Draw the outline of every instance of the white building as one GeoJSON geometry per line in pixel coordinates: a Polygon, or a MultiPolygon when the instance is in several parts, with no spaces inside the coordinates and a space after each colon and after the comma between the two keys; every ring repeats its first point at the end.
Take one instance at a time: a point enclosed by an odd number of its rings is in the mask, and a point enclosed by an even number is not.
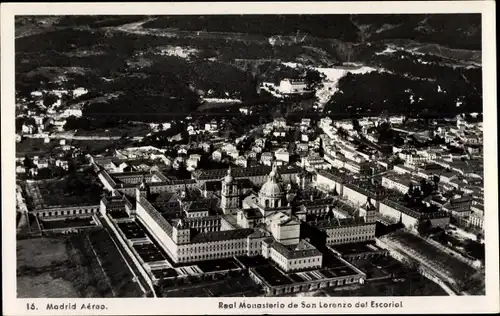
{"type": "Polygon", "coordinates": [[[301,94],[307,92],[307,85],[305,81],[301,79],[291,79],[287,78],[282,80],[281,81],[279,87],[280,92],[286,94],[301,94]]]}
{"type": "Polygon", "coordinates": [[[276,150],[274,154],[276,158],[276,160],[282,161],[288,163],[290,158],[290,155],[288,151],[284,148],[279,148],[281,149],[276,150]]]}
{"type": "Polygon", "coordinates": [[[394,173],[389,173],[385,174],[382,178],[382,186],[390,189],[395,190],[403,194],[409,193],[410,188],[416,189],[420,187],[420,183],[419,179],[410,175],[401,175],[394,173]]]}
{"type": "Polygon", "coordinates": [[[272,163],[274,159],[274,157],[273,153],[269,152],[265,152],[261,154],[261,156],[260,160],[262,164],[269,166],[271,166],[272,163]]]}

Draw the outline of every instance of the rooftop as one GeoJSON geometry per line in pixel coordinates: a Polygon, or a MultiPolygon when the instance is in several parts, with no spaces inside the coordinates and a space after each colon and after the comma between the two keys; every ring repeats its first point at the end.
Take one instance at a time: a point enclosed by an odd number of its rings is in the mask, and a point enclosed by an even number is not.
{"type": "Polygon", "coordinates": [[[326,230],[331,228],[335,228],[348,226],[352,226],[363,225],[367,224],[363,218],[333,218],[329,220],[313,221],[309,222],[309,224],[321,230],[326,230]]]}
{"type": "MultiPolygon", "coordinates": [[[[267,175],[271,172],[272,168],[269,166],[253,166],[246,168],[232,168],[232,174],[234,178],[240,178],[256,176],[262,176],[267,175]]],[[[205,180],[222,179],[227,173],[227,169],[210,169],[208,170],[195,170],[192,174],[195,179],[201,180],[205,180]]],[[[298,167],[278,167],[278,173],[283,174],[288,174],[300,172],[298,167]]]]}
{"type": "Polygon", "coordinates": [[[213,242],[227,240],[238,239],[242,239],[247,237],[255,231],[252,229],[236,229],[234,230],[221,231],[209,232],[202,232],[192,236],[191,241],[192,244],[200,243],[213,242]]]}
{"type": "Polygon", "coordinates": [[[276,241],[273,242],[271,246],[273,248],[279,253],[288,259],[296,259],[322,255],[320,251],[318,250],[312,245],[305,240],[303,238],[298,244],[294,245],[286,246],[276,241]]]}

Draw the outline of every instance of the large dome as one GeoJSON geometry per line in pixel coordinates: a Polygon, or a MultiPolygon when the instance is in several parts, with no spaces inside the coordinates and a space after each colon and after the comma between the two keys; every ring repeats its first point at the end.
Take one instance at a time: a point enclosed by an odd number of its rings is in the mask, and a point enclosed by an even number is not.
{"type": "Polygon", "coordinates": [[[267,197],[282,197],[284,192],[280,184],[270,179],[263,185],[259,193],[267,197]]]}

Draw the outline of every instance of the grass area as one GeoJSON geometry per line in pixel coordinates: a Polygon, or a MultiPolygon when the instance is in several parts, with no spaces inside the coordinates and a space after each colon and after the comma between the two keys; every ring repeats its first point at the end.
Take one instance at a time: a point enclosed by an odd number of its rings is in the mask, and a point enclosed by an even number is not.
{"type": "Polygon", "coordinates": [[[245,297],[254,297],[263,294],[262,288],[251,280],[248,276],[218,281],[206,282],[187,287],[184,287],[180,289],[173,289],[162,293],[162,297],[245,297]]]}
{"type": "Polygon", "coordinates": [[[76,218],[70,219],[70,218],[62,220],[41,220],[42,229],[62,229],[66,228],[85,227],[90,227],[95,226],[95,223],[92,223],[92,218],[90,217],[88,218],[76,218]]]}
{"type": "Polygon", "coordinates": [[[369,282],[363,285],[347,288],[346,289],[330,288],[325,289],[324,292],[329,296],[447,296],[447,294],[440,286],[424,277],[420,275],[407,276],[402,282],[389,281],[373,282],[369,282]]]}
{"type": "Polygon", "coordinates": [[[108,234],[106,230],[96,230],[91,232],[68,235],[52,238],[40,238],[17,240],[17,274],[18,282],[17,295],[24,298],[35,297],[55,298],[62,297],[111,297],[115,296],[124,297],[137,297],[142,296],[142,292],[132,280],[133,276],[108,234]]]}
{"type": "Polygon", "coordinates": [[[67,281],[63,279],[54,279],[47,271],[46,273],[42,273],[35,276],[18,276],[17,281],[17,292],[18,298],[34,298],[38,297],[49,298],[75,298],[79,297],[78,293],[70,281],[67,281]]]}
{"type": "Polygon", "coordinates": [[[41,203],[50,206],[61,205],[65,206],[76,205],[95,205],[99,204],[102,189],[96,176],[88,172],[84,173],[71,174],[64,178],[59,180],[39,182],[36,184],[38,187],[39,195],[43,201],[33,201],[36,203],[41,203]]]}
{"type": "Polygon", "coordinates": [[[251,257],[247,256],[238,256],[237,259],[238,260],[247,268],[254,267],[262,265],[266,265],[269,264],[269,260],[259,255],[260,256],[255,256],[251,257]]]}
{"type": "Polygon", "coordinates": [[[150,243],[151,244],[147,244],[135,245],[133,246],[135,250],[139,255],[143,261],[148,263],[157,261],[166,260],[166,259],[154,244],[150,243]]]}
{"type": "Polygon", "coordinates": [[[367,246],[375,244],[372,242],[364,242],[362,243],[353,243],[341,245],[336,245],[331,248],[333,248],[344,255],[362,253],[374,252],[377,251],[367,246]]]}
{"type": "Polygon", "coordinates": [[[152,274],[158,279],[166,278],[177,277],[178,275],[178,274],[175,269],[171,268],[168,268],[164,269],[152,270],[152,274]]]}
{"type": "Polygon", "coordinates": [[[273,266],[260,266],[255,268],[255,272],[263,278],[272,286],[284,285],[293,283],[290,279],[277,269],[273,266]]]}
{"type": "Polygon", "coordinates": [[[70,145],[80,148],[84,149],[88,151],[102,151],[115,144],[117,142],[114,140],[72,140],[70,145]]]}
{"type": "Polygon", "coordinates": [[[81,250],[73,246],[70,237],[62,237],[60,238],[42,238],[18,240],[17,245],[17,270],[18,284],[17,293],[18,297],[44,297],[48,298],[67,297],[98,297],[95,288],[79,285],[83,283],[94,283],[99,276],[87,273],[87,268],[89,265],[89,259],[85,257],[81,250]]]}
{"type": "Polygon", "coordinates": [[[34,239],[17,240],[17,258],[18,270],[29,269],[38,269],[53,265],[56,266],[66,263],[69,259],[66,247],[64,240],[56,238],[38,238],[34,239]]]}
{"type": "Polygon", "coordinates": [[[238,268],[238,267],[233,260],[234,259],[219,259],[215,260],[203,261],[195,264],[205,273],[210,272],[229,270],[238,268]]]}
{"type": "Polygon", "coordinates": [[[441,250],[419,237],[409,233],[401,231],[390,237],[396,240],[404,246],[409,248],[415,251],[424,258],[445,271],[447,271],[455,278],[460,279],[463,275],[474,273],[474,269],[465,263],[456,258],[452,255],[441,250]]]}
{"type": "Polygon", "coordinates": [[[355,260],[351,263],[361,270],[366,273],[368,279],[376,278],[389,277],[392,275],[400,275],[405,270],[401,263],[390,257],[380,257],[376,258],[370,258],[359,260],[355,260]]]}
{"type": "Polygon", "coordinates": [[[19,156],[20,154],[35,153],[45,153],[49,151],[53,148],[58,145],[58,143],[53,141],[49,143],[44,143],[44,139],[38,138],[25,138],[25,139],[18,143],[16,143],[16,152],[19,156]]]}
{"type": "Polygon", "coordinates": [[[126,263],[110,236],[107,230],[96,230],[89,233],[88,238],[89,236],[90,243],[98,256],[103,269],[117,297],[142,297],[142,292],[138,284],[133,281],[134,276],[128,267],[126,263]]]}

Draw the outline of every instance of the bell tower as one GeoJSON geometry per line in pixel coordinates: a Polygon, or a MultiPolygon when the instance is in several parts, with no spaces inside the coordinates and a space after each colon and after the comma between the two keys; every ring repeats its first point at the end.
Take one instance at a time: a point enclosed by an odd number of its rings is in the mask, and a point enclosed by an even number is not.
{"type": "Polygon", "coordinates": [[[227,174],[222,181],[221,200],[221,207],[224,213],[227,214],[238,209],[240,205],[240,191],[237,183],[232,176],[232,170],[229,166],[227,174]]]}

